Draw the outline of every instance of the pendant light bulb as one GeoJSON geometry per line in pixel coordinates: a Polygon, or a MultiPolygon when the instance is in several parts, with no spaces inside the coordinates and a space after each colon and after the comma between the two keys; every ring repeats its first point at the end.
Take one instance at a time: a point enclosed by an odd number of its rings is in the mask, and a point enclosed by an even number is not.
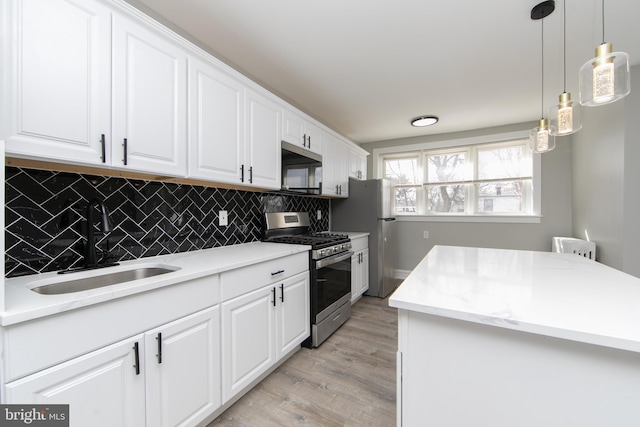
{"type": "MultiPolygon", "coordinates": [[[[545,153],[555,149],[555,137],[556,131],[555,127],[550,124],[549,120],[542,117],[538,122],[538,126],[532,129],[530,133],[529,146],[533,153],[545,153]]],[[[555,7],[555,1],[547,0],[537,5],[532,9],[531,16],[532,19],[541,21],[541,102],[542,110],[544,110],[544,22],[544,18],[554,11],[555,7]]]]}
{"type": "Polygon", "coordinates": [[[629,57],[627,53],[621,52],[613,52],[612,44],[604,42],[604,0],[602,0],[602,14],[603,42],[596,49],[594,58],[586,62],[580,69],[579,73],[580,103],[585,106],[596,106],[609,104],[623,98],[630,93],[630,80],[629,57]]]}
{"type": "Polygon", "coordinates": [[[540,154],[552,151],[555,147],[555,129],[550,125],[549,120],[543,118],[538,121],[538,126],[530,131],[529,144],[532,152],[540,154]]]}
{"type": "Polygon", "coordinates": [[[564,67],[563,65],[564,88],[563,92],[559,97],[559,103],[555,106],[550,107],[549,111],[550,125],[554,136],[564,136],[572,134],[578,131],[582,128],[581,115],[581,106],[579,103],[575,104],[571,101],[571,94],[566,91],[566,0],[563,3],[563,51],[564,49],[563,59],[564,67]]]}

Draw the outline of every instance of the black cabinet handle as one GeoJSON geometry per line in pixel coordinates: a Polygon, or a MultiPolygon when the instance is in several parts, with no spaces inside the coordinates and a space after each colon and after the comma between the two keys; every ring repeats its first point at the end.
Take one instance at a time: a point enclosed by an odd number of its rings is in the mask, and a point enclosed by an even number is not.
{"type": "Polygon", "coordinates": [[[162,333],[158,333],[156,338],[157,342],[158,353],[157,354],[158,364],[161,364],[162,362],[162,333]]]}
{"type": "Polygon", "coordinates": [[[139,348],[139,343],[135,342],[133,347],[134,351],[134,356],[135,360],[134,365],[136,375],[140,375],[140,367],[139,348]]]}
{"type": "Polygon", "coordinates": [[[276,289],[274,286],[272,289],[272,298],[273,296],[272,302],[273,306],[276,306],[276,289]]]}
{"type": "Polygon", "coordinates": [[[124,138],[123,149],[124,147],[123,152],[124,156],[123,161],[124,165],[127,165],[128,149],[128,143],[127,138],[124,138]]]}
{"type": "Polygon", "coordinates": [[[253,179],[252,172],[253,168],[252,165],[249,169],[249,183],[253,183],[253,179]]]}
{"type": "Polygon", "coordinates": [[[285,303],[284,302],[284,285],[282,284],[280,284],[280,291],[281,295],[280,298],[281,302],[285,303]]]}
{"type": "Polygon", "coordinates": [[[242,164],[240,169],[241,171],[241,182],[244,182],[244,164],[242,164]]]}
{"type": "Polygon", "coordinates": [[[307,148],[309,148],[310,150],[311,146],[311,135],[309,135],[308,138],[307,144],[307,148]]]}
{"type": "Polygon", "coordinates": [[[284,270],[279,270],[275,272],[272,272],[271,275],[274,276],[282,273],[286,271],[283,269],[284,270]]]}
{"type": "Polygon", "coordinates": [[[101,157],[102,163],[106,163],[106,151],[105,134],[101,134],[101,157]]]}
{"type": "Polygon", "coordinates": [[[305,133],[303,136],[303,147],[307,147],[306,143],[307,139],[307,135],[305,133]]]}

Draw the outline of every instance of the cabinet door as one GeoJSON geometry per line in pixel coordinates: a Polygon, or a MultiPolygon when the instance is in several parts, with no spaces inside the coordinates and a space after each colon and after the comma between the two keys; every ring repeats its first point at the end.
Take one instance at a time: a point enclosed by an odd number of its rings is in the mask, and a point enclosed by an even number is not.
{"type": "Polygon", "coordinates": [[[306,148],[305,120],[301,116],[286,108],[283,108],[283,119],[282,140],[306,148]]]}
{"type": "Polygon", "coordinates": [[[0,121],[0,139],[6,140],[6,155],[89,164],[102,164],[102,134],[107,143],[110,139],[110,80],[111,76],[110,11],[99,2],[90,0],[5,0],[2,12],[5,42],[3,94],[6,112],[0,121]]]}
{"type": "Polygon", "coordinates": [[[132,170],[174,176],[186,176],[186,152],[187,145],[186,122],[186,54],[180,47],[139,23],[120,15],[113,15],[113,68],[114,72],[113,87],[114,94],[113,121],[113,150],[111,162],[112,166],[123,167],[132,170]]]}
{"type": "Polygon", "coordinates": [[[361,275],[360,266],[360,257],[359,252],[353,254],[351,258],[351,304],[355,303],[360,296],[359,291],[360,286],[359,284],[361,275]]]}
{"type": "Polygon", "coordinates": [[[311,151],[316,153],[322,155],[323,151],[323,136],[321,128],[310,122],[307,122],[305,132],[307,136],[307,148],[311,151]]]}
{"type": "Polygon", "coordinates": [[[189,123],[189,148],[190,152],[189,173],[190,177],[219,182],[238,184],[241,178],[240,169],[244,156],[244,102],[245,90],[242,83],[211,65],[196,58],[189,58],[189,90],[190,94],[189,123]]]}
{"type": "Polygon", "coordinates": [[[360,281],[359,293],[362,294],[369,289],[369,249],[365,249],[360,253],[362,254],[361,259],[360,270],[361,274],[360,281]]]}
{"type": "Polygon", "coordinates": [[[147,410],[147,426],[178,426],[197,425],[221,405],[220,386],[220,310],[217,306],[186,317],[148,332],[145,335],[147,410]]]}
{"type": "Polygon", "coordinates": [[[222,362],[223,404],[232,397],[268,369],[275,363],[275,325],[276,315],[275,286],[268,286],[233,299],[222,304],[222,341],[225,345],[222,352],[222,362]]]}
{"type": "Polygon", "coordinates": [[[323,140],[324,153],[323,158],[323,187],[322,194],[341,197],[348,197],[348,163],[349,161],[348,146],[335,137],[325,132],[323,140]]]}
{"type": "Polygon", "coordinates": [[[281,113],[281,107],[274,101],[248,88],[246,106],[246,129],[245,183],[262,188],[281,189],[281,113]]]}
{"type": "Polygon", "coordinates": [[[363,180],[367,180],[367,159],[365,154],[363,154],[358,150],[354,148],[350,147],[349,150],[349,176],[356,179],[363,180]]]}
{"type": "Polygon", "coordinates": [[[143,360],[144,352],[142,342],[143,335],[104,348],[10,383],[6,385],[3,403],[70,404],[70,427],[99,426],[109,427],[122,426],[137,427],[145,425],[145,387],[143,369],[136,375],[134,344],[139,342],[139,360],[143,360]]]}
{"type": "Polygon", "coordinates": [[[335,178],[336,182],[339,187],[339,197],[348,197],[348,184],[349,162],[349,149],[347,145],[340,140],[336,140],[336,143],[334,147],[335,153],[334,160],[336,164],[335,169],[335,178]]]}
{"type": "Polygon", "coordinates": [[[277,360],[295,348],[310,335],[310,306],[309,273],[305,272],[289,278],[280,283],[277,283],[278,313],[277,323],[278,329],[277,337],[278,341],[277,346],[277,360]]]}

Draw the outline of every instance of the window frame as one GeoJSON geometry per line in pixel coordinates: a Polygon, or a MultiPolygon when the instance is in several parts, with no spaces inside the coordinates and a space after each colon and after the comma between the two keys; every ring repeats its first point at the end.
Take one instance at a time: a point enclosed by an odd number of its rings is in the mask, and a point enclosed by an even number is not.
{"type": "MultiPolygon", "coordinates": [[[[525,195],[524,201],[531,204],[526,206],[523,213],[477,213],[474,206],[474,213],[426,213],[426,191],[424,187],[417,192],[416,208],[419,213],[395,213],[399,221],[456,222],[485,222],[508,223],[539,223],[541,219],[541,154],[531,153],[532,162],[531,183],[528,187],[529,195],[525,195]]],[[[410,155],[418,155],[418,167],[422,169],[423,185],[427,182],[426,159],[426,153],[447,152],[458,151],[462,148],[474,147],[474,169],[477,161],[477,152],[480,147],[484,148],[493,145],[507,145],[511,143],[525,142],[529,136],[529,130],[506,133],[422,143],[379,148],[373,150],[372,155],[374,178],[384,177],[384,158],[404,158],[410,155]]],[[[465,197],[465,207],[478,202],[475,193],[465,197]]],[[[475,192],[476,184],[470,184],[468,192],[475,192]]],[[[477,176],[478,171],[474,170],[474,181],[477,176]]]]}

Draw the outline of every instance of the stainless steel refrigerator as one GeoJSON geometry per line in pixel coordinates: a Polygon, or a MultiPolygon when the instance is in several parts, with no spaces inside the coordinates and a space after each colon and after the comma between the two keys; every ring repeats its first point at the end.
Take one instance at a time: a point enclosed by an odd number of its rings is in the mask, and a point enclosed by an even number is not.
{"type": "Polygon", "coordinates": [[[395,218],[393,212],[391,181],[384,179],[367,180],[361,181],[350,178],[349,185],[349,197],[345,199],[332,199],[331,204],[331,230],[337,232],[347,232],[352,231],[369,232],[369,290],[364,294],[383,298],[389,295],[398,285],[399,281],[395,279],[397,246],[395,218]]]}

